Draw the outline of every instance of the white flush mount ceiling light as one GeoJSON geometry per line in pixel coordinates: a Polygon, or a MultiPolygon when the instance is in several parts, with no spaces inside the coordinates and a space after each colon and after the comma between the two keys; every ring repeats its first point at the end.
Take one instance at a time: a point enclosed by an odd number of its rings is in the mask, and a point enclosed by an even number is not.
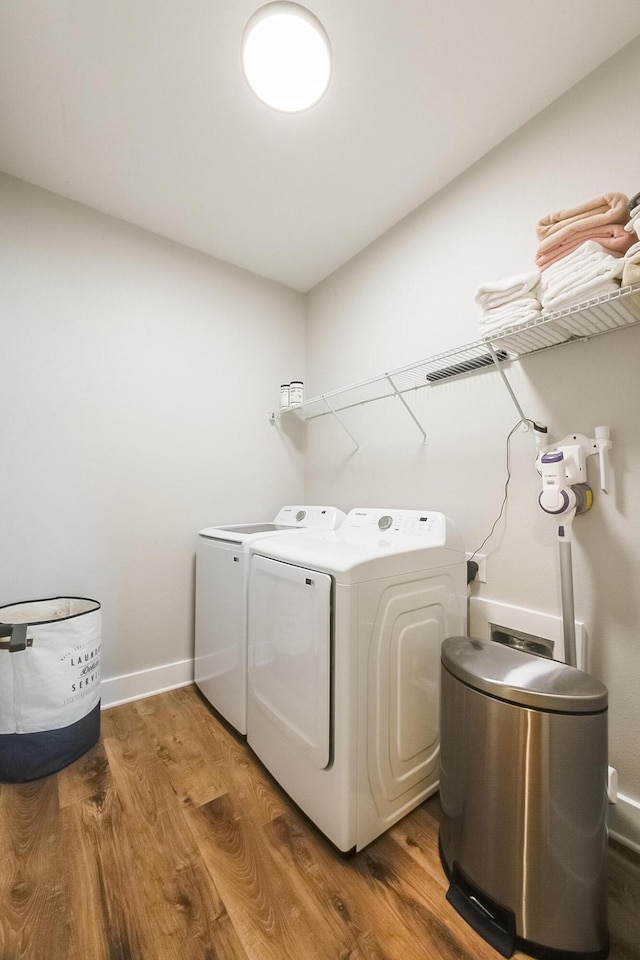
{"type": "Polygon", "coordinates": [[[331,74],[331,51],[328,36],[318,19],[304,7],[294,2],[271,2],[261,8],[249,19],[243,35],[242,50],[242,63],[245,76],[251,88],[261,101],[282,112],[293,113],[308,109],[322,97],[328,85],[331,74]]]}

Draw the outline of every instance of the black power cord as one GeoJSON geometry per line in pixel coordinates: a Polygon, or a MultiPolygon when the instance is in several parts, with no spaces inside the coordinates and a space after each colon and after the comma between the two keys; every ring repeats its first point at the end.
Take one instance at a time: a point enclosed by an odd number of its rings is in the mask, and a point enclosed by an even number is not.
{"type": "Polygon", "coordinates": [[[511,477],[510,448],[510,442],[513,435],[518,428],[523,424],[528,424],[536,431],[540,433],[547,433],[547,427],[527,418],[523,418],[518,421],[510,431],[506,439],[506,464],[507,474],[504,489],[504,494],[501,506],[498,515],[494,521],[488,534],[479,546],[476,548],[467,562],[467,584],[470,584],[476,577],[478,570],[478,563],[473,559],[482,549],[492,536],[503,515],[507,502],[508,492],[508,488],[511,477]]]}

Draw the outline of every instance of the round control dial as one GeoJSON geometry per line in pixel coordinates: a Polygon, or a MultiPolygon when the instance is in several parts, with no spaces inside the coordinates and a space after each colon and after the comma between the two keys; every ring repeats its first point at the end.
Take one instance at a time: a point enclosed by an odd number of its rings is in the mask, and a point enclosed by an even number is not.
{"type": "Polygon", "coordinates": [[[303,520],[306,516],[306,512],[305,510],[301,510],[297,512],[296,516],[296,520],[299,522],[303,520]]]}
{"type": "Polygon", "coordinates": [[[387,530],[391,527],[393,522],[393,518],[388,515],[384,515],[379,519],[378,523],[379,529],[383,530],[387,530]]]}

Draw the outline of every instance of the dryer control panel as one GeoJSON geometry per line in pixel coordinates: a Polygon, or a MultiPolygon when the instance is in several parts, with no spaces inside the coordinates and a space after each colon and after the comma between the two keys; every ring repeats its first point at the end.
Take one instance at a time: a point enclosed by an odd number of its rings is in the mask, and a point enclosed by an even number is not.
{"type": "Polygon", "coordinates": [[[352,542],[356,541],[364,543],[383,539],[394,542],[406,540],[417,541],[416,545],[425,547],[445,545],[452,531],[448,530],[449,525],[445,515],[439,512],[404,509],[369,508],[354,508],[348,514],[341,528],[341,535],[352,542]]]}

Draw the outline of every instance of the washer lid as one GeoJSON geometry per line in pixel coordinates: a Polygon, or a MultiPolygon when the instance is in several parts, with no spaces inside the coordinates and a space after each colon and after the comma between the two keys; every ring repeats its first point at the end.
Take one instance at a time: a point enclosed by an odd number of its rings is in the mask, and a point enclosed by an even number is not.
{"type": "Polygon", "coordinates": [[[265,522],[261,523],[252,523],[211,527],[199,531],[199,536],[208,539],[225,541],[238,544],[248,541],[260,535],[264,535],[281,531],[289,531],[291,527],[278,525],[272,522],[265,522]]]}
{"type": "Polygon", "coordinates": [[[596,678],[576,668],[557,661],[516,650],[494,641],[465,637],[450,637],[442,643],[442,665],[454,676],[476,690],[521,706],[542,710],[569,713],[587,713],[605,710],[608,704],[608,692],[606,686],[596,678]]]}
{"type": "Polygon", "coordinates": [[[199,536],[209,539],[238,543],[250,542],[262,535],[305,529],[320,529],[333,530],[340,526],[345,517],[344,513],[336,507],[312,505],[287,505],[281,508],[273,521],[215,526],[205,528],[199,531],[199,536]]]}

